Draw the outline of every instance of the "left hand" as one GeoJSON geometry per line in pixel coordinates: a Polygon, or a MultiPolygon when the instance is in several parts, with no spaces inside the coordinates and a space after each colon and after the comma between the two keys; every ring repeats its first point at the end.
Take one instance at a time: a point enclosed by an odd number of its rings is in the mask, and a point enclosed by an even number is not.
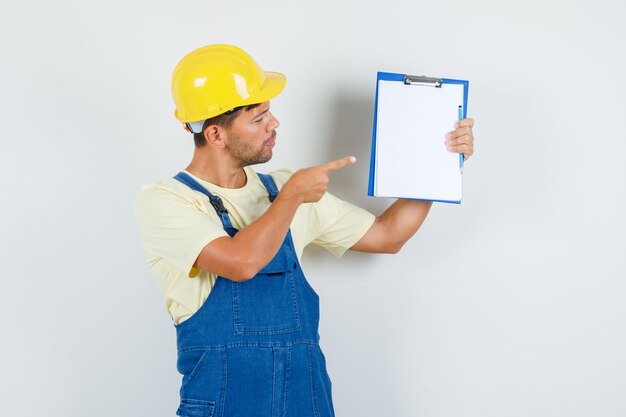
{"type": "Polygon", "coordinates": [[[471,118],[466,118],[455,123],[455,130],[450,132],[445,135],[445,140],[444,144],[449,152],[462,153],[464,154],[464,159],[467,160],[474,153],[474,139],[473,132],[474,120],[471,118]]]}

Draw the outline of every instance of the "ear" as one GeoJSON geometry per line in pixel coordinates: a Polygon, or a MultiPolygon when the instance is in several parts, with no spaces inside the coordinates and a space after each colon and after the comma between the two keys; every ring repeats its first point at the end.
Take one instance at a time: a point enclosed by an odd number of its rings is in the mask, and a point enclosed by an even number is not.
{"type": "Polygon", "coordinates": [[[219,148],[223,148],[225,145],[224,138],[225,140],[225,133],[224,129],[217,125],[210,125],[204,130],[203,134],[205,138],[206,142],[212,146],[219,148]]]}

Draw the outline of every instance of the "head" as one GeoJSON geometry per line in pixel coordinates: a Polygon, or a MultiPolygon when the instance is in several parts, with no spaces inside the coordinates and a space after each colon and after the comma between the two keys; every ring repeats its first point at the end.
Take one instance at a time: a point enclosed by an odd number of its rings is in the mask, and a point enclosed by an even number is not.
{"type": "Polygon", "coordinates": [[[233,162],[235,166],[240,168],[250,165],[267,162],[271,159],[276,136],[276,129],[280,124],[270,111],[270,102],[266,102],[240,107],[221,115],[206,120],[203,124],[202,133],[194,133],[194,140],[197,149],[210,148],[228,156],[233,162]]]}
{"type": "Polygon", "coordinates": [[[207,134],[216,132],[242,134],[242,139],[257,134],[243,128],[246,120],[258,113],[266,112],[262,125],[257,124],[256,128],[260,131],[269,128],[272,133],[278,124],[269,111],[269,101],[280,94],[286,83],[286,77],[280,73],[264,71],[245,51],[231,45],[210,45],[195,50],[185,56],[177,65],[172,76],[172,93],[176,107],[175,115],[193,134],[197,149],[206,146],[209,141],[207,134]],[[257,111],[266,105],[266,109],[257,111]]]}

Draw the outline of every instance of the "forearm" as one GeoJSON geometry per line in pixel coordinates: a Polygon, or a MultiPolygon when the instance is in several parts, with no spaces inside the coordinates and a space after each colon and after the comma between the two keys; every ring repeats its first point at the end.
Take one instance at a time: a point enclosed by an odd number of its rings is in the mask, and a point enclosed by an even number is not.
{"type": "Polygon", "coordinates": [[[400,199],[395,202],[380,215],[379,218],[386,237],[387,244],[397,252],[419,229],[428,215],[429,211],[432,206],[432,202],[412,200],[400,199]]]}
{"type": "Polygon", "coordinates": [[[300,202],[295,197],[279,194],[268,210],[258,219],[239,231],[233,238],[227,237],[216,239],[205,247],[198,258],[197,263],[199,268],[236,281],[244,281],[256,275],[260,269],[267,265],[276,254],[285,238],[300,202]]]}
{"type": "Polygon", "coordinates": [[[241,251],[242,262],[250,263],[255,273],[266,265],[274,257],[284,240],[297,209],[300,203],[296,198],[280,194],[265,213],[254,222],[236,234],[233,240],[237,244],[241,251]]]}
{"type": "Polygon", "coordinates": [[[432,202],[413,200],[409,200],[399,199],[384,211],[381,215],[377,217],[370,229],[351,249],[364,252],[379,253],[397,253],[402,247],[419,229],[427,216],[432,205],[432,202]]]}

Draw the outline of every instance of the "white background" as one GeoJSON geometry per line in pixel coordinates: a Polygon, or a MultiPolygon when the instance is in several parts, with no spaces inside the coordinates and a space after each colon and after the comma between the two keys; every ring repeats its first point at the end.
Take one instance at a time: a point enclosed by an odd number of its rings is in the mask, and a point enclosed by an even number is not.
{"type": "Polygon", "coordinates": [[[332,377],[337,416],[481,416],[626,416],[626,288],[623,258],[626,251],[625,184],[626,57],[624,53],[626,6],[622,0],[505,2],[499,1],[254,1],[39,1],[7,3],[0,14],[0,103],[1,259],[0,415],[64,417],[174,416],[178,386],[174,329],[147,268],[132,214],[132,200],[141,185],[172,175],[189,163],[193,142],[174,119],[169,89],[172,69],[185,52],[209,43],[233,43],[249,51],[265,69],[285,72],[289,80],[285,91],[271,106],[281,123],[274,159],[262,171],[287,166],[296,169],[354,153],[359,163],[333,175],[331,191],[379,214],[390,202],[366,197],[376,70],[470,79],[469,116],[476,118],[476,155],[466,164],[463,205],[436,204],[421,230],[397,256],[350,253],[340,260],[315,247],[305,256],[304,267],[322,299],[321,337],[332,377]]]}

